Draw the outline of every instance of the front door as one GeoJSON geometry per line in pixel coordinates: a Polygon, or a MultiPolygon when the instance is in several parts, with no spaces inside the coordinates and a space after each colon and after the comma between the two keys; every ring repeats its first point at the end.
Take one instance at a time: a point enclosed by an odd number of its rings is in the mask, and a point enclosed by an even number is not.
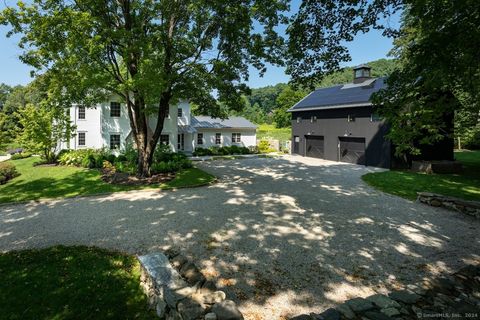
{"type": "Polygon", "coordinates": [[[185,146],[185,138],[183,132],[182,134],[178,134],[178,138],[177,147],[178,151],[183,151],[185,146]]]}
{"type": "Polygon", "coordinates": [[[300,137],[298,136],[294,136],[293,139],[293,151],[292,153],[296,154],[300,154],[299,153],[300,137]]]}

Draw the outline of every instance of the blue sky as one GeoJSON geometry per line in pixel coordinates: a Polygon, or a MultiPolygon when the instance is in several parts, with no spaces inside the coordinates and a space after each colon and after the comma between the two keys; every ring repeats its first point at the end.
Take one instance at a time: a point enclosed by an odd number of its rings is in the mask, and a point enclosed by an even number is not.
{"type": "MultiPolygon", "coordinates": [[[[31,81],[30,72],[32,68],[22,63],[18,58],[21,52],[17,45],[18,37],[6,38],[6,34],[10,27],[0,26],[0,81],[9,85],[26,84],[31,81]]],[[[354,41],[346,44],[353,60],[345,64],[345,66],[351,66],[378,59],[385,58],[392,47],[392,39],[386,38],[382,36],[381,31],[371,30],[370,32],[357,36],[354,41]]],[[[285,73],[283,68],[270,66],[263,77],[259,77],[258,73],[253,68],[248,83],[251,88],[256,88],[270,85],[274,85],[280,82],[288,82],[289,78],[285,73]]],[[[398,17],[394,17],[390,22],[392,25],[398,24],[398,17]]],[[[298,0],[295,0],[292,6],[294,11],[298,6],[298,0]]],[[[4,8],[4,4],[0,4],[0,10],[4,8]]]]}

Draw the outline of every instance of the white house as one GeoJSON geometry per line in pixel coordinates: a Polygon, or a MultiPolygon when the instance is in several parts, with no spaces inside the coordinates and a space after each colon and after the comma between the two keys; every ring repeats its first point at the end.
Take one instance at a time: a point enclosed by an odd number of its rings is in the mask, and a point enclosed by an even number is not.
{"type": "MultiPolygon", "coordinates": [[[[256,125],[242,117],[232,117],[224,120],[203,116],[193,116],[188,102],[184,101],[175,106],[170,106],[168,117],[164,121],[164,127],[159,142],[163,144],[169,144],[173,151],[193,152],[196,147],[226,146],[235,145],[248,147],[256,145],[256,125]]],[[[97,105],[93,108],[89,108],[79,105],[74,105],[68,110],[72,124],[76,126],[76,135],[69,141],[61,144],[61,149],[102,148],[123,149],[127,142],[133,142],[127,110],[125,104],[116,99],[111,99],[111,101],[97,105]]],[[[149,121],[149,127],[154,129],[156,118],[152,117],[149,121]]]]}

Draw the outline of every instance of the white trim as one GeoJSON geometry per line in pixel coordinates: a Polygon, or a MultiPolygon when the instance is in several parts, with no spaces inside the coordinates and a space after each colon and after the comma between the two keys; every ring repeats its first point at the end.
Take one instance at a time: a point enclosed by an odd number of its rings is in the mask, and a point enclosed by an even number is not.
{"type": "Polygon", "coordinates": [[[337,105],[318,106],[298,109],[293,109],[294,107],[291,108],[286,111],[288,112],[306,111],[315,110],[320,110],[335,109],[350,108],[357,107],[361,107],[372,106],[373,104],[369,102],[367,103],[357,103],[353,104],[337,105]]]}

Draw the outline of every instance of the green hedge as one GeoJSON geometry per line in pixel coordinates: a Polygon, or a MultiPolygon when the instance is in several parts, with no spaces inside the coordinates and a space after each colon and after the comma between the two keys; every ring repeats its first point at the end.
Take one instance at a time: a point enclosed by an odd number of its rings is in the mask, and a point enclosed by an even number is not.
{"type": "MultiPolygon", "coordinates": [[[[103,168],[105,160],[113,166],[114,166],[116,171],[128,173],[134,175],[137,170],[138,154],[136,150],[131,147],[127,147],[125,151],[117,157],[108,150],[103,149],[97,150],[91,149],[69,150],[63,150],[59,153],[58,160],[59,164],[83,167],[88,168],[103,168]]],[[[173,153],[168,146],[158,145],[153,156],[152,173],[159,173],[175,172],[184,169],[191,168],[192,164],[185,154],[181,153],[173,153]]]]}
{"type": "Polygon", "coordinates": [[[254,153],[254,150],[252,150],[246,147],[241,147],[234,145],[232,146],[216,147],[216,146],[208,148],[209,149],[205,148],[197,147],[193,153],[194,156],[205,156],[226,155],[232,155],[247,154],[254,153]]]}
{"type": "Polygon", "coordinates": [[[21,152],[23,153],[18,153],[11,155],[11,160],[17,160],[31,157],[32,155],[31,153],[25,152],[21,152]]]}

